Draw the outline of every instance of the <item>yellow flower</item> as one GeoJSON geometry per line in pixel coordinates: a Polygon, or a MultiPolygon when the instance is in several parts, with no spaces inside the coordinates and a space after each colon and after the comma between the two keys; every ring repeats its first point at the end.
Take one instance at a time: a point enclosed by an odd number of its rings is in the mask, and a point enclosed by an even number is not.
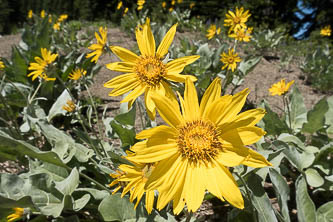
{"type": "Polygon", "coordinates": [[[281,81],[274,84],[273,84],[269,90],[269,92],[270,92],[272,96],[277,95],[281,96],[282,95],[283,95],[288,92],[288,91],[290,87],[294,82],[294,80],[293,80],[286,85],[285,80],[286,79],[282,79],[281,81]]]}
{"type": "Polygon", "coordinates": [[[252,37],[251,35],[253,28],[246,28],[248,29],[241,28],[243,29],[239,29],[235,30],[232,34],[229,34],[229,35],[230,38],[234,38],[239,41],[249,42],[252,37]]]}
{"type": "Polygon", "coordinates": [[[325,26],[325,27],[321,29],[320,34],[320,35],[325,36],[331,36],[331,31],[332,33],[331,27],[332,26],[329,25],[325,26]]]}
{"type": "Polygon", "coordinates": [[[246,24],[245,23],[251,15],[248,10],[244,12],[244,8],[242,6],[239,10],[237,6],[236,9],[236,13],[233,12],[229,10],[227,14],[226,15],[227,19],[224,20],[225,23],[224,26],[230,26],[229,31],[229,33],[234,30],[245,28],[246,28],[246,24]]]}
{"type": "Polygon", "coordinates": [[[171,3],[171,5],[175,5],[176,1],[174,0],[172,0],[171,3]]]}
{"type": "Polygon", "coordinates": [[[266,132],[255,125],[264,117],[265,109],[252,109],[239,114],[250,90],[246,89],[233,96],[229,95],[221,96],[221,80],[217,77],[208,88],[204,94],[199,105],[197,93],[193,83],[190,79],[186,79],[184,100],[179,94],[180,106],[169,99],[156,94],[152,97],[160,115],[169,126],[163,125],[140,132],[135,138],[145,140],[136,144],[131,148],[137,154],[125,157],[130,161],[145,164],[156,163],[155,167],[148,179],[145,186],[145,190],[158,190],[159,196],[156,209],[160,210],[173,200],[173,210],[175,214],[179,214],[186,204],[188,211],[196,211],[200,206],[204,198],[206,189],[215,196],[222,200],[226,200],[231,204],[240,209],[244,208],[244,202],[240,191],[235,180],[227,167],[234,167],[241,164],[256,168],[272,165],[262,155],[245,146],[257,142],[266,132]]]}
{"type": "Polygon", "coordinates": [[[127,6],[124,10],[123,15],[124,17],[126,15],[129,9],[128,8],[127,6]]]}
{"type": "Polygon", "coordinates": [[[215,35],[216,33],[216,35],[220,34],[221,30],[221,28],[216,29],[218,28],[215,27],[217,26],[212,24],[207,31],[206,38],[207,36],[208,40],[212,39],[215,35]]]}
{"type": "Polygon", "coordinates": [[[52,23],[52,17],[50,13],[48,16],[48,22],[51,23],[52,23]]]}
{"type": "Polygon", "coordinates": [[[154,169],[154,164],[141,164],[133,163],[133,166],[129,165],[123,164],[119,166],[120,171],[116,171],[116,174],[110,174],[111,178],[112,177],[116,179],[109,185],[111,187],[117,184],[119,185],[114,189],[113,194],[117,192],[120,188],[124,188],[121,197],[123,197],[126,193],[130,192],[130,202],[133,202],[136,198],[137,200],[135,205],[135,209],[137,207],[145,192],[146,194],[145,199],[146,209],[149,214],[151,213],[153,207],[154,201],[154,191],[145,191],[144,187],[150,175],[154,169]]]}
{"type": "Polygon", "coordinates": [[[183,2],[183,0],[177,0],[178,5],[179,4],[183,2]]]}
{"type": "Polygon", "coordinates": [[[28,18],[31,19],[33,15],[33,11],[31,10],[29,10],[28,13],[28,18]]]}
{"type": "Polygon", "coordinates": [[[2,63],[4,62],[0,60],[0,70],[4,69],[5,67],[4,63],[2,63]]]}
{"type": "Polygon", "coordinates": [[[45,17],[45,10],[42,10],[40,13],[40,17],[43,18],[45,17]]]}
{"type": "Polygon", "coordinates": [[[64,105],[63,104],[62,109],[68,112],[73,112],[75,110],[76,106],[72,100],[69,100],[65,103],[68,105],[64,105]]]}
{"type": "Polygon", "coordinates": [[[117,6],[117,10],[118,10],[122,7],[123,3],[122,1],[119,1],[117,6]]]}
{"type": "Polygon", "coordinates": [[[167,4],[164,0],[162,3],[162,7],[165,9],[167,4]]]}
{"type": "Polygon", "coordinates": [[[137,7],[138,5],[137,10],[139,11],[143,9],[143,5],[145,4],[145,0],[138,0],[137,3],[137,7]]]}
{"type": "Polygon", "coordinates": [[[189,6],[191,10],[195,5],[195,2],[191,2],[189,6]]]}
{"type": "Polygon", "coordinates": [[[53,81],[57,79],[55,78],[49,78],[46,73],[48,68],[50,64],[54,62],[58,55],[59,54],[51,54],[51,51],[49,51],[45,48],[41,48],[41,50],[42,58],[38,57],[36,57],[34,58],[36,62],[37,63],[30,63],[30,65],[28,68],[28,70],[35,70],[27,75],[28,77],[32,76],[32,80],[34,81],[37,77],[40,77],[47,81],[53,81]]]}
{"type": "Polygon", "coordinates": [[[24,213],[24,208],[13,208],[14,212],[15,211],[14,213],[7,216],[7,221],[9,222],[14,221],[22,217],[24,213]]]}
{"type": "Polygon", "coordinates": [[[81,78],[82,76],[86,75],[87,71],[86,70],[77,68],[78,69],[76,69],[71,73],[69,74],[68,78],[73,80],[77,80],[81,78]]]}
{"type": "Polygon", "coordinates": [[[169,8],[169,12],[171,12],[175,9],[172,7],[171,7],[169,8]]]}
{"type": "Polygon", "coordinates": [[[97,62],[99,58],[102,54],[105,46],[106,46],[107,42],[107,28],[100,27],[99,29],[100,37],[97,32],[95,32],[95,36],[97,40],[97,43],[92,45],[88,47],[88,49],[93,50],[95,50],[94,51],[86,55],[86,58],[94,57],[91,59],[91,63],[92,62],[98,63],[97,62]]]}
{"type": "Polygon", "coordinates": [[[58,22],[54,24],[53,25],[53,29],[56,30],[60,30],[60,23],[58,22]]]}
{"type": "Polygon", "coordinates": [[[66,14],[61,14],[59,18],[58,19],[59,24],[60,23],[67,19],[68,17],[68,15],[66,14]]]}
{"type": "Polygon", "coordinates": [[[241,61],[241,58],[237,56],[239,55],[236,53],[234,53],[234,49],[229,49],[227,55],[224,51],[221,55],[221,60],[224,64],[224,67],[223,65],[222,70],[226,68],[231,69],[233,73],[237,66],[237,63],[241,61]]]}
{"type": "MultiPolygon", "coordinates": [[[[157,93],[164,95],[171,98],[176,98],[166,80],[177,82],[184,82],[187,75],[180,75],[186,65],[190,64],[197,60],[200,56],[187,56],[173,60],[169,62],[163,61],[174,38],[177,24],[173,25],[164,37],[156,51],[155,40],[151,30],[149,19],[147,21],[142,27],[136,29],[136,38],[141,55],[139,56],[124,48],[116,46],[110,47],[114,54],[115,54],[123,61],[108,64],[105,66],[109,69],[114,71],[125,72],[126,74],[118,76],[104,84],[104,87],[109,88],[114,88],[109,94],[109,96],[118,96],[130,91],[133,90],[122,102],[128,102],[130,107],[137,97],[144,93],[145,95],[145,103],[149,117],[154,120],[155,116],[155,105],[150,97],[157,93]]],[[[196,81],[195,76],[188,76],[192,81],[196,81]]]]}

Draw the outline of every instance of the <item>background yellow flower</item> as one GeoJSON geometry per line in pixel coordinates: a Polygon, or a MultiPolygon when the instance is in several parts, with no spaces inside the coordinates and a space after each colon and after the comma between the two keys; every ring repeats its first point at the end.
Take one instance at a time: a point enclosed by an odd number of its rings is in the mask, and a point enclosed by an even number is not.
{"type": "Polygon", "coordinates": [[[20,218],[24,215],[24,208],[13,208],[14,212],[15,211],[14,213],[7,216],[7,221],[9,222],[14,221],[20,218]]]}
{"type": "Polygon", "coordinates": [[[326,26],[320,30],[320,34],[323,36],[331,36],[331,31],[332,33],[331,27],[332,26],[328,25],[326,26]]]}
{"type": "Polygon", "coordinates": [[[221,60],[224,64],[224,67],[223,65],[222,70],[226,68],[230,70],[232,70],[233,73],[237,66],[238,61],[239,62],[241,62],[241,58],[237,56],[239,55],[233,51],[235,50],[233,49],[229,49],[227,55],[224,51],[221,55],[221,60]]]}
{"type": "Polygon", "coordinates": [[[274,84],[273,84],[269,90],[269,92],[270,92],[272,96],[277,95],[281,96],[282,95],[283,95],[288,92],[288,91],[290,87],[294,82],[294,80],[290,81],[287,85],[284,78],[281,81],[274,84]]]}
{"type": "Polygon", "coordinates": [[[239,10],[237,6],[235,14],[234,12],[229,10],[227,14],[226,15],[227,19],[224,20],[225,23],[224,26],[230,26],[229,31],[229,33],[233,31],[234,30],[245,28],[246,28],[246,23],[248,19],[251,15],[248,10],[244,12],[244,8],[242,6],[239,10]]]}
{"type": "Polygon", "coordinates": [[[86,55],[86,58],[88,58],[92,57],[91,62],[93,62],[97,63],[97,62],[99,58],[102,54],[105,46],[106,46],[107,42],[107,28],[100,27],[99,29],[100,37],[96,31],[95,34],[95,35],[97,42],[96,44],[93,44],[87,48],[94,51],[86,55]]]}

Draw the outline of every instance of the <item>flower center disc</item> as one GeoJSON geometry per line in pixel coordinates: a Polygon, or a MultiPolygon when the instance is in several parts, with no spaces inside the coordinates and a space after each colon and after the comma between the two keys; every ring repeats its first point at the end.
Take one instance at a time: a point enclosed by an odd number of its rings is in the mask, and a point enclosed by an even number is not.
{"type": "Polygon", "coordinates": [[[165,66],[162,61],[153,56],[142,56],[139,60],[136,65],[135,71],[138,77],[141,82],[150,86],[153,87],[159,84],[160,80],[164,77],[166,73],[166,69],[165,66]]]}
{"type": "Polygon", "coordinates": [[[236,24],[239,24],[241,20],[240,19],[240,18],[236,16],[236,17],[233,18],[233,22],[236,24]]]}
{"type": "Polygon", "coordinates": [[[229,65],[230,64],[234,63],[234,58],[233,57],[229,57],[228,60],[229,65]]]}
{"type": "Polygon", "coordinates": [[[184,125],[179,128],[179,135],[177,141],[178,146],[179,150],[184,158],[186,158],[191,162],[195,164],[205,163],[209,162],[216,157],[222,148],[222,143],[218,140],[217,131],[216,127],[211,123],[207,121],[197,120],[196,121],[188,122],[184,125]]]}

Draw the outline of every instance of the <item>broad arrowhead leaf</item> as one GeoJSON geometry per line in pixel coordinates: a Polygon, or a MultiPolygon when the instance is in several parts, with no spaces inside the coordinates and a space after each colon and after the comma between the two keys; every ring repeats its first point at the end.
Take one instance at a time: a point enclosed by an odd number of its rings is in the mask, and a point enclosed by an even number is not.
{"type": "Polygon", "coordinates": [[[307,123],[304,124],[302,130],[302,132],[313,133],[324,127],[325,121],[325,115],[328,110],[328,104],[326,100],[326,98],[323,98],[315,105],[313,109],[308,112],[307,117],[307,123]]]}
{"type": "Polygon", "coordinates": [[[72,100],[70,95],[66,89],[65,89],[52,106],[47,117],[47,120],[50,121],[56,116],[60,114],[65,115],[67,111],[62,108],[65,104],[66,105],[67,101],[72,100]]]}
{"type": "Polygon", "coordinates": [[[55,186],[57,190],[58,190],[64,195],[71,195],[75,190],[78,186],[80,181],[79,180],[79,173],[77,169],[75,168],[73,168],[70,174],[67,178],[60,182],[55,182],[55,186]]]}
{"type": "Polygon", "coordinates": [[[301,174],[296,181],[296,197],[297,213],[297,217],[299,222],[316,222],[316,217],[315,206],[308,193],[307,189],[307,185],[305,179],[304,179],[301,174]]]}
{"type": "MultiPolygon", "coordinates": [[[[307,115],[306,117],[307,111],[307,110],[305,106],[303,98],[301,94],[296,86],[294,86],[289,98],[290,98],[290,110],[291,128],[292,128],[294,132],[299,132],[301,129],[303,125],[307,120],[307,115]]],[[[289,118],[287,114],[287,121],[289,121],[288,118],[289,118]]]]}
{"type": "Polygon", "coordinates": [[[309,185],[313,187],[319,187],[323,185],[324,184],[324,180],[321,176],[316,169],[312,168],[308,168],[305,172],[306,179],[309,185]]]}
{"type": "Polygon", "coordinates": [[[332,222],[333,220],[333,201],[331,201],[324,204],[317,209],[317,214],[316,212],[317,217],[317,221],[320,222],[332,222]]]}

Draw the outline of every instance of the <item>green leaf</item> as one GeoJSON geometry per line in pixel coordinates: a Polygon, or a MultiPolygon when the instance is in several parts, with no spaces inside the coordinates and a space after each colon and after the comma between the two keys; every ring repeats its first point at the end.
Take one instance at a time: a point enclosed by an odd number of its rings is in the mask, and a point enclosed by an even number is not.
{"type": "Polygon", "coordinates": [[[278,202],[281,210],[280,210],[283,216],[284,222],[290,222],[289,211],[288,207],[288,203],[290,191],[289,187],[287,183],[281,174],[278,173],[275,169],[271,168],[269,170],[269,174],[276,194],[278,198],[278,202]]]}
{"type": "Polygon", "coordinates": [[[98,200],[102,200],[103,199],[109,195],[109,192],[108,192],[104,190],[99,190],[92,188],[78,188],[74,191],[77,192],[87,192],[92,195],[94,199],[98,200]]]}
{"type": "Polygon", "coordinates": [[[32,201],[31,197],[27,196],[25,196],[16,200],[15,200],[8,198],[4,197],[0,195],[0,207],[0,211],[2,211],[1,209],[4,208],[15,208],[13,207],[27,208],[36,209],[36,207],[32,201]]]}
{"type": "Polygon", "coordinates": [[[73,207],[74,211],[78,211],[82,209],[82,208],[86,206],[86,205],[89,201],[91,197],[89,194],[86,194],[84,195],[80,198],[74,201],[74,203],[73,207]]]}
{"type": "Polygon", "coordinates": [[[49,122],[56,116],[60,114],[65,115],[67,111],[62,108],[65,104],[66,105],[67,101],[72,100],[70,95],[67,90],[64,90],[61,95],[57,98],[56,102],[54,103],[49,111],[49,113],[47,117],[47,119],[49,122]]]}
{"type": "Polygon", "coordinates": [[[130,219],[136,219],[136,211],[134,208],[134,204],[130,203],[127,197],[128,196],[126,196],[122,198],[121,199],[120,194],[117,193],[109,196],[102,200],[98,208],[98,210],[102,216],[105,221],[124,221],[130,219]]]}
{"type": "Polygon", "coordinates": [[[297,213],[298,221],[301,222],[316,222],[316,217],[315,206],[310,197],[307,191],[307,185],[303,177],[300,175],[296,181],[296,197],[297,213]]]}
{"type": "Polygon", "coordinates": [[[16,46],[12,47],[12,65],[10,65],[7,69],[9,75],[8,76],[9,79],[16,82],[27,83],[28,80],[27,75],[27,71],[28,67],[25,60],[24,56],[22,54],[16,46]]]}
{"type": "Polygon", "coordinates": [[[244,76],[245,75],[246,75],[253,70],[258,63],[259,63],[262,58],[261,56],[256,56],[258,57],[250,58],[251,59],[246,58],[246,59],[241,61],[238,68],[244,76]]]}
{"type": "MultiPolygon", "coordinates": [[[[307,110],[305,106],[303,98],[301,94],[296,86],[294,86],[289,98],[290,98],[290,109],[291,129],[292,127],[293,131],[298,132],[300,131],[303,125],[307,120],[307,115],[306,117],[307,111],[307,110]]],[[[288,118],[289,118],[287,114],[287,121],[289,121],[288,118]]]]}
{"type": "Polygon", "coordinates": [[[136,104],[133,104],[131,109],[128,112],[117,115],[114,119],[119,122],[119,123],[123,125],[127,125],[134,126],[135,122],[136,112],[136,104]]]}
{"type": "Polygon", "coordinates": [[[324,184],[324,180],[317,171],[318,170],[312,169],[314,168],[310,168],[305,171],[305,173],[306,179],[309,185],[313,187],[319,187],[323,185],[324,184]]]}
{"type": "Polygon", "coordinates": [[[31,89],[32,88],[28,86],[21,83],[17,83],[16,82],[12,83],[5,83],[1,92],[0,92],[5,98],[8,105],[20,107],[25,107],[27,104],[27,96],[29,93],[31,89]],[[22,95],[22,94],[26,96],[25,97],[23,96],[22,95]]]}
{"type": "Polygon", "coordinates": [[[269,107],[265,102],[265,109],[267,113],[266,114],[263,119],[263,120],[265,124],[265,131],[270,135],[279,135],[284,132],[288,132],[288,127],[285,122],[280,120],[279,116],[269,108],[269,107]]]}
{"type": "Polygon", "coordinates": [[[295,147],[291,146],[289,146],[289,148],[284,150],[283,152],[288,160],[289,160],[291,164],[292,164],[301,172],[303,172],[303,169],[308,167],[311,166],[315,159],[315,155],[312,153],[304,152],[300,153],[295,147]]]}
{"type": "Polygon", "coordinates": [[[51,151],[45,152],[41,151],[36,147],[35,147],[30,144],[25,142],[26,141],[17,140],[11,137],[5,133],[1,131],[0,132],[0,141],[1,139],[0,147],[0,151],[15,154],[18,156],[22,156],[27,155],[33,158],[39,159],[40,161],[44,161],[50,163],[60,166],[65,166],[65,164],[64,164],[56,153],[51,151]]]}
{"type": "Polygon", "coordinates": [[[332,222],[333,220],[333,201],[331,201],[324,204],[317,209],[317,214],[316,212],[317,217],[317,221],[320,222],[332,222]]]}
{"type": "Polygon", "coordinates": [[[53,181],[61,181],[65,179],[69,175],[66,169],[66,168],[55,165],[50,163],[44,162],[37,160],[36,161],[29,159],[29,161],[30,173],[35,174],[44,173],[48,175],[52,178],[53,181]]]}
{"type": "Polygon", "coordinates": [[[306,150],[306,148],[303,142],[297,137],[293,135],[286,133],[282,133],[277,139],[277,140],[282,141],[286,143],[290,143],[290,142],[295,144],[295,145],[303,150],[306,150]]]}
{"type": "Polygon", "coordinates": [[[75,168],[73,168],[70,174],[67,178],[60,182],[55,182],[55,186],[57,190],[58,190],[64,195],[71,195],[75,190],[78,186],[80,181],[79,180],[79,173],[77,169],[75,168]]]}
{"type": "Polygon", "coordinates": [[[330,138],[333,138],[333,96],[330,96],[327,100],[328,106],[329,108],[325,115],[325,125],[326,123],[329,127],[327,129],[327,133],[330,138]]]}
{"type": "Polygon", "coordinates": [[[308,112],[307,117],[308,122],[303,125],[302,132],[313,133],[324,127],[325,121],[325,115],[328,110],[328,104],[326,98],[323,98],[316,104],[312,110],[308,112]]]}
{"type": "Polygon", "coordinates": [[[122,147],[124,147],[134,145],[137,140],[135,138],[136,134],[134,128],[131,128],[129,129],[122,126],[115,121],[111,121],[111,126],[114,132],[116,132],[120,139],[122,143],[122,147]]]}
{"type": "Polygon", "coordinates": [[[260,222],[276,222],[278,221],[276,217],[273,209],[267,194],[266,193],[262,185],[262,178],[255,174],[251,174],[247,179],[248,186],[252,192],[251,196],[252,196],[251,200],[248,200],[253,202],[253,204],[256,209],[258,213],[258,217],[260,222]]]}

